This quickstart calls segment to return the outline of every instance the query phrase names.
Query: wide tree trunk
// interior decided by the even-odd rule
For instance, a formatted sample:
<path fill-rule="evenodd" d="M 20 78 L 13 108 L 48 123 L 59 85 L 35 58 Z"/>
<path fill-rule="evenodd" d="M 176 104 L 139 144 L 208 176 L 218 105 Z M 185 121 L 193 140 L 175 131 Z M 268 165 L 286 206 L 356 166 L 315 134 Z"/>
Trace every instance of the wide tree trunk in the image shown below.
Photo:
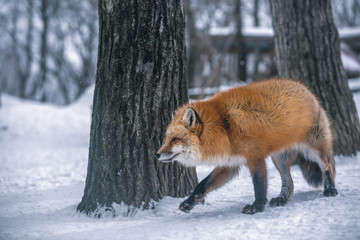
<path fill-rule="evenodd" d="M 272 0 L 270 3 L 273 25 L 275 36 L 275 46 L 276 58 L 279 76 L 283 78 L 290 78 L 303 81 L 306 85 L 310 87 L 319 100 L 331 119 L 335 137 L 334 144 L 334 150 L 335 154 L 351 155 L 360 150 L 360 127 L 359 120 L 356 109 L 340 57 L 339 38 L 338 32 L 334 24 L 332 14 L 330 0 Z"/>
<path fill-rule="evenodd" d="M 154 155 L 160 146 L 167 126 L 171 119 L 172 112 L 179 106 L 188 101 L 187 84 L 185 74 L 186 59 L 184 29 L 185 25 L 184 21 L 183 2 L 178 0 L 132 1 L 121 1 L 99 0 L 99 21 L 100 25 L 97 72 L 93 106 L 89 158 L 86 183 L 83 198 L 77 209 L 89 214 L 100 206 L 111 207 L 113 203 L 124 203 L 130 206 L 148 208 L 152 200 L 157 201 L 164 196 L 183 197 L 189 194 L 197 183 L 197 176 L 194 168 L 185 168 L 177 164 L 164 164 L 156 160 Z"/>

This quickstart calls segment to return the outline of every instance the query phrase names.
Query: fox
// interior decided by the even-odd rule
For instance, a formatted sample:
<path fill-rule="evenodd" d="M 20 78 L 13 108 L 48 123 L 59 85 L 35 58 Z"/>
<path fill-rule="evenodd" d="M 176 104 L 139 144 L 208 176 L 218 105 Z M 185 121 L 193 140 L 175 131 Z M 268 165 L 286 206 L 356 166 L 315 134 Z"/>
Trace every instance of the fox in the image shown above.
<path fill-rule="evenodd" d="M 269 202 L 269 206 L 283 206 L 288 202 L 292 195 L 294 187 L 290 171 L 291 166 L 298 165 L 308 183 L 315 187 L 324 186 L 323 196 L 334 196 L 338 194 L 335 184 L 335 162 L 332 150 L 332 144 L 333 138 L 329 120 L 326 113 L 310 90 L 301 82 L 289 79 L 269 79 L 217 93 L 209 99 L 188 103 L 178 108 L 166 130 L 164 143 L 154 156 L 163 163 L 168 163 L 176 161 L 185 166 L 192 167 L 203 165 L 209 165 L 215 167 L 211 173 L 198 184 L 188 198 L 180 204 L 179 209 L 184 212 L 190 212 L 198 203 L 203 203 L 208 193 L 223 186 L 236 176 L 242 166 L 246 166 L 249 170 L 252 180 L 255 198 L 254 202 L 243 207 L 242 213 L 251 214 L 264 211 L 267 201 L 267 175 L 266 158 L 270 156 L 280 174 L 282 183 L 280 194 Z"/>

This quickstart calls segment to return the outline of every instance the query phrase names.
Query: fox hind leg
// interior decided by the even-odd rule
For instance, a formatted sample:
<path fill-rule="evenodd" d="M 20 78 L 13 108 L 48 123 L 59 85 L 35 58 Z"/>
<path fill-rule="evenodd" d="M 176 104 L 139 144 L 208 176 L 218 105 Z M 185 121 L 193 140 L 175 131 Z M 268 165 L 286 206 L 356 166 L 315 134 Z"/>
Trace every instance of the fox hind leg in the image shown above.
<path fill-rule="evenodd" d="M 324 189 L 323 196 L 335 196 L 338 194 L 335 185 L 334 172 L 335 166 L 335 162 L 333 157 L 331 151 L 321 150 L 322 149 L 314 150 L 310 148 L 308 149 L 310 150 L 302 152 L 297 159 L 297 163 L 302 171 L 304 177 L 311 186 L 317 187 L 322 184 L 324 185 Z M 307 152 L 312 152 L 317 154 L 304 154 Z"/>
<path fill-rule="evenodd" d="M 265 159 L 262 159 L 258 161 L 252 166 L 248 166 L 251 174 L 254 187 L 255 196 L 255 200 L 252 205 L 248 204 L 242 209 L 242 213 L 249 214 L 253 214 L 257 212 L 262 212 L 264 209 L 267 202 L 267 197 L 266 199 L 267 191 L 267 175 L 266 164 L 264 160 Z"/>
<path fill-rule="evenodd" d="M 270 206 L 283 206 L 287 203 L 291 196 L 293 192 L 294 187 L 293 182 L 290 171 L 290 166 L 292 165 L 298 154 L 296 151 L 288 150 L 286 150 L 286 151 L 272 155 L 272 158 L 273 162 L 278 170 L 280 174 L 282 183 L 281 190 L 281 191 L 278 197 L 274 198 L 272 198 L 270 202 Z"/>
<path fill-rule="evenodd" d="M 324 174 L 324 190 L 323 195 L 326 196 L 334 196 L 338 195 L 338 193 L 335 187 L 335 181 L 334 177 L 335 173 L 335 162 L 333 157 L 332 154 L 326 154 L 325 156 L 325 160 L 327 160 L 327 166 L 326 170 Z"/>
<path fill-rule="evenodd" d="M 309 132 L 307 138 L 307 142 L 310 147 L 317 150 L 318 154 L 318 158 L 314 160 L 318 163 L 322 173 L 320 176 L 323 178 L 324 190 L 323 194 L 326 196 L 335 196 L 338 194 L 335 185 L 335 162 L 332 151 L 332 136 L 329 121 L 324 110 L 320 109 L 318 122 Z"/>
<path fill-rule="evenodd" d="M 200 203 L 204 203 L 205 196 L 211 191 L 216 189 L 224 185 L 232 179 L 238 173 L 239 167 L 216 167 L 212 172 L 197 185 L 195 189 L 189 197 L 184 201 L 180 204 L 179 209 L 184 212 L 190 212 L 192 208 L 196 205 Z"/>

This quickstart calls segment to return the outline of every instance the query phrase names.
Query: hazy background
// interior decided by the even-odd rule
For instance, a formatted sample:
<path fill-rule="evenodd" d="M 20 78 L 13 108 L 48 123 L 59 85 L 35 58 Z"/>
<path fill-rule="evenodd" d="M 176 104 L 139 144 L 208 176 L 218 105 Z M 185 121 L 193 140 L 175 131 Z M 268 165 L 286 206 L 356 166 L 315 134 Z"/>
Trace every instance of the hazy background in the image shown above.
<path fill-rule="evenodd" d="M 98 42 L 98 25 L 97 0 L 84 0 L 80 1 L 66 0 L 0 0 L 0 97 L 2 92 L 28 99 L 32 99 L 62 105 L 68 104 L 79 98 L 83 94 L 87 87 L 93 84 L 95 80 L 97 48 Z M 225 85 L 230 86 L 276 76 L 276 67 L 274 61 L 271 18 L 268 0 L 243 0 L 239 13 L 234 10 L 234 0 L 185 0 L 187 45 L 188 49 L 188 73 L 189 87 L 194 88 L 190 92 L 192 98 L 203 97 L 206 91 L 201 89 L 205 88 L 212 93 L 210 88 Z M 350 38 L 348 32 L 339 35 L 342 39 L 342 56 L 349 78 L 360 77 L 360 4 L 359 0 L 332 0 L 334 19 L 341 33 L 345 30 L 352 29 Z M 239 45 L 245 51 L 243 57 L 238 54 Z M 239 40 L 234 37 L 238 30 L 243 38 Z M 240 45 L 238 41 L 243 41 L 245 45 Z M 240 65 L 246 70 L 241 70 Z"/>

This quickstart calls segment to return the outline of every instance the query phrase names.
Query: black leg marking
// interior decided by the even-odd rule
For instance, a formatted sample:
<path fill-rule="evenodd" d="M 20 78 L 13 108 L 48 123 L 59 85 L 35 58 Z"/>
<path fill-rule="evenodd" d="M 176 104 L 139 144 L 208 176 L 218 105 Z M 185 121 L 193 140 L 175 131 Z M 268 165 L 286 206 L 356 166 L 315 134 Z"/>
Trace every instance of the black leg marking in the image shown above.
<path fill-rule="evenodd" d="M 301 157 L 300 156 L 297 151 L 288 150 L 281 153 L 276 154 L 272 156 L 273 163 L 274 163 L 280 174 L 282 183 L 281 190 L 280 194 L 276 198 L 272 198 L 270 202 L 270 206 L 283 206 L 287 203 L 291 196 L 294 188 L 293 182 L 290 171 L 290 167 L 297 157 Z"/>
<path fill-rule="evenodd" d="M 281 191 L 278 197 L 274 198 L 272 198 L 269 204 L 269 205 L 273 207 L 278 206 L 284 206 L 288 201 L 292 193 L 293 189 L 293 182 L 289 171 L 287 175 L 281 176 L 282 178 L 282 184 Z"/>
<path fill-rule="evenodd" d="M 282 180 L 282 184 L 281 191 L 278 197 L 274 198 L 272 198 L 269 204 L 271 206 L 284 206 L 288 201 L 292 193 L 293 189 L 293 182 L 289 171 L 285 174 L 281 175 Z"/>
<path fill-rule="evenodd" d="M 262 212 L 264 209 L 267 202 L 266 196 L 267 190 L 267 180 L 265 175 L 257 171 L 256 170 L 253 174 L 252 179 L 254 185 L 255 199 L 255 200 L 252 205 L 247 205 L 242 209 L 242 213 L 251 214 L 253 214 L 257 212 Z"/>
<path fill-rule="evenodd" d="M 274 198 L 272 198 L 269 204 L 271 205 L 269 206 L 284 206 L 287 202 L 291 195 L 293 190 L 293 182 L 290 173 L 289 169 L 285 171 L 287 172 L 281 172 L 282 184 L 281 191 L 278 197 Z"/>
<path fill-rule="evenodd" d="M 191 211 L 192 208 L 196 205 L 200 203 L 204 203 L 205 201 L 204 197 L 205 197 L 206 190 L 206 186 L 210 184 L 211 184 L 211 174 L 204 179 L 197 185 L 195 189 L 189 197 L 184 201 L 180 204 L 179 209 L 180 210 L 187 213 Z"/>
<path fill-rule="evenodd" d="M 207 193 L 222 186 L 238 174 L 239 167 L 234 167 L 230 168 L 226 167 L 217 167 L 204 179 L 198 184 L 193 192 L 185 201 L 180 204 L 179 208 L 181 211 L 188 212 L 196 205 L 200 203 L 204 203 L 204 199 Z"/>
<path fill-rule="evenodd" d="M 286 198 L 282 196 L 277 196 L 279 197 L 272 198 L 269 204 L 269 205 L 273 207 L 278 206 L 283 206 L 287 203 L 287 199 Z"/>
<path fill-rule="evenodd" d="M 338 193 L 335 187 L 335 185 L 331 178 L 329 171 L 326 171 L 325 173 L 324 190 L 323 195 L 326 196 L 334 196 L 338 195 Z"/>

